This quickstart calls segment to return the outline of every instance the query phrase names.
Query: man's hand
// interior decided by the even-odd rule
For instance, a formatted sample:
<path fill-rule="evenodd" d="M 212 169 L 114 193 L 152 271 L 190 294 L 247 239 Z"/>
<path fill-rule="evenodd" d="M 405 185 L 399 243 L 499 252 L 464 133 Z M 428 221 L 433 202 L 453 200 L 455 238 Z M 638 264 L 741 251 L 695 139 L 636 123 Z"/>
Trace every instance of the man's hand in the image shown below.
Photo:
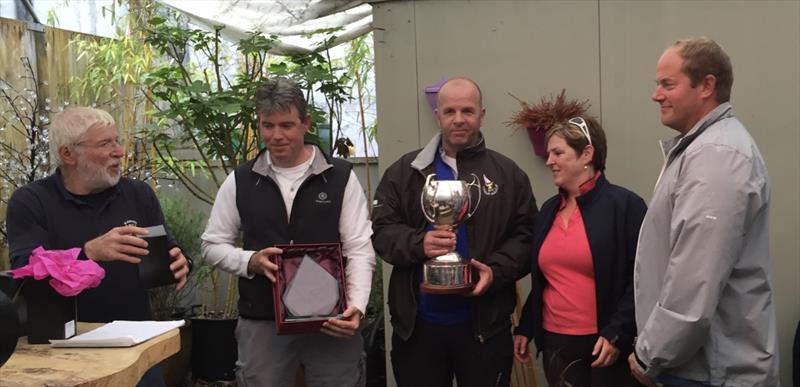
<path fill-rule="evenodd" d="M 259 274 L 265 275 L 270 281 L 275 282 L 278 268 L 277 264 L 270 260 L 271 256 L 282 254 L 282 250 L 275 247 L 269 247 L 256 252 L 252 255 L 248 263 L 248 274 L 254 275 Z"/>
<path fill-rule="evenodd" d="M 475 286 L 470 293 L 466 294 L 469 296 L 479 296 L 485 293 L 491 285 L 493 281 L 493 273 L 490 267 L 474 259 L 470 259 L 470 265 L 474 267 L 478 270 L 479 279 Z"/>
<path fill-rule="evenodd" d="M 592 356 L 596 356 L 596 359 L 592 362 L 591 367 L 606 367 L 615 363 L 619 354 L 618 348 L 602 336 L 599 336 L 593 349 Z"/>
<path fill-rule="evenodd" d="M 637 363 L 634 352 L 629 355 L 628 360 L 629 366 L 633 375 L 638 382 L 648 387 L 657 387 L 656 383 L 647 376 L 642 373 L 641 372 Z"/>
<path fill-rule="evenodd" d="M 432 230 L 426 232 L 423 241 L 424 254 L 429 258 L 434 258 L 448 253 L 454 250 L 456 246 L 456 234 L 452 231 L 452 226 L 446 225 L 434 225 Z"/>
<path fill-rule="evenodd" d="M 335 317 L 330 319 L 324 323 L 321 332 L 334 337 L 343 338 L 350 338 L 357 334 L 360 324 L 362 314 L 355 306 L 351 306 L 339 317 Z"/>
<path fill-rule="evenodd" d="M 184 255 L 179 247 L 173 247 L 169 252 L 170 257 L 172 257 L 173 261 L 169 266 L 172 273 L 174 277 L 178 282 L 175 290 L 180 290 L 186 285 L 188 272 L 189 274 L 188 262 Z"/>
<path fill-rule="evenodd" d="M 102 235 L 85 243 L 83 250 L 86 257 L 95 261 L 123 261 L 135 264 L 142 262 L 139 257 L 148 255 L 147 249 L 148 244 L 145 240 L 139 237 L 148 234 L 147 230 L 143 228 L 132 226 L 123 226 L 114 228 Z"/>
<path fill-rule="evenodd" d="M 514 356 L 517 361 L 521 363 L 527 363 L 531 358 L 529 350 L 529 339 L 522 335 L 514 335 L 513 340 L 513 346 Z"/>

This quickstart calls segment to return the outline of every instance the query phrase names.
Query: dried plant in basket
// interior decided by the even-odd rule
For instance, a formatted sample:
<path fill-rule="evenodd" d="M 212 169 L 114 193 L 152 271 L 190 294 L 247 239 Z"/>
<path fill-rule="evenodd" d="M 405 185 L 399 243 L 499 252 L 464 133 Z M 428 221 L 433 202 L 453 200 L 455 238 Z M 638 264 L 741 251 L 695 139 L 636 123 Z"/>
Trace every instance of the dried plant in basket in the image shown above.
<path fill-rule="evenodd" d="M 517 100 L 520 104 L 522 108 L 519 112 L 515 113 L 508 124 L 526 128 L 534 148 L 534 153 L 539 156 L 545 158 L 547 157 L 546 144 L 544 144 L 544 135 L 556 122 L 564 122 L 576 116 L 583 116 L 588 110 L 590 106 L 588 100 L 580 101 L 576 99 L 567 99 L 565 89 L 562 89 L 561 93 L 553 99 L 552 95 L 542 98 L 539 103 L 531 105 L 509 93 L 509 95 Z"/>

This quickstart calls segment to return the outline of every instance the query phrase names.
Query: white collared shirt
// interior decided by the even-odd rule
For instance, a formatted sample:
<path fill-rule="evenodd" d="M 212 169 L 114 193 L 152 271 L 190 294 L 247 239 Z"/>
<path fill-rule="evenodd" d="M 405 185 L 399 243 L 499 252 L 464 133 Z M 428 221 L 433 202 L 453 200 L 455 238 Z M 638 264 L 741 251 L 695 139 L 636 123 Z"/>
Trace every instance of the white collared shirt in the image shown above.
<path fill-rule="evenodd" d="M 273 164 L 270 159 L 269 166 L 275 174 L 277 184 L 285 203 L 287 216 L 290 220 L 292 204 L 298 189 L 303 182 L 310 174 L 310 168 L 316 154 L 316 147 L 312 146 L 310 157 L 305 161 L 296 166 L 287 168 L 279 167 Z"/>

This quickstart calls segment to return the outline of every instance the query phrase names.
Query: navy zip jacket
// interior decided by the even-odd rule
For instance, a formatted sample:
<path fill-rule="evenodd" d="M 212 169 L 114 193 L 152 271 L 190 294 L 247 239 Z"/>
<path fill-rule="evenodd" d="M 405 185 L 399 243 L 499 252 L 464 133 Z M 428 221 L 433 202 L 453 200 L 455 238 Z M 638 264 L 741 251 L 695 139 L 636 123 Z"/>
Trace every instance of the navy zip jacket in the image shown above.
<path fill-rule="evenodd" d="M 11 267 L 16 268 L 26 265 L 32 250 L 40 245 L 49 251 L 83 247 L 87 242 L 130 220 L 135 221 L 140 228 L 164 224 L 164 216 L 157 198 L 151 187 L 142 181 L 122 177 L 116 185 L 96 194 L 79 196 L 68 192 L 63 184 L 60 169 L 53 174 L 17 189 L 13 194 L 8 204 L 7 221 Z M 85 290 L 78 295 L 78 320 L 88 322 L 110 322 L 114 320 L 132 320 L 137 321 L 153 319 L 147 291 L 140 282 L 137 266 L 123 261 L 98 261 L 105 271 L 105 276 L 98 287 Z M 175 239 L 168 233 L 168 246 L 177 246 Z M 82 249 L 79 259 L 86 259 Z"/>
<path fill-rule="evenodd" d="M 636 333 L 633 288 L 633 271 L 639 230 L 646 211 L 646 204 L 638 195 L 626 189 L 609 183 L 602 173 L 592 190 L 576 198 L 584 223 L 593 261 L 596 293 L 598 334 L 606 338 L 625 354 L 631 351 L 633 338 Z M 538 266 L 538 253 L 559 210 L 562 195 L 555 195 L 543 204 L 534 224 L 534 242 L 531 277 L 532 281 L 531 292 L 525 304 L 520 322 L 514 334 L 533 338 L 537 348 L 537 353 L 541 351 L 543 333 L 542 322 L 542 294 L 546 281 Z"/>

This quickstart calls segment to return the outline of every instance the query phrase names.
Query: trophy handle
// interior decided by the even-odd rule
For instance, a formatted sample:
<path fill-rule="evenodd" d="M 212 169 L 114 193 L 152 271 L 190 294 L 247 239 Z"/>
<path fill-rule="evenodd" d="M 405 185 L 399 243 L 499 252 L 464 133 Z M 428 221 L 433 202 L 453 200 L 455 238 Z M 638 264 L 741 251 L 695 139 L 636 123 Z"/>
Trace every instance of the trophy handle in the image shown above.
<path fill-rule="evenodd" d="M 468 214 L 465 220 L 472 217 L 476 211 L 481 200 L 481 193 L 482 195 L 480 184 L 480 180 L 476 174 L 472 173 L 473 178 L 471 182 L 466 185 L 469 187 L 476 187 L 478 194 L 477 200 L 471 210 Z"/>
<path fill-rule="evenodd" d="M 424 199 L 425 197 L 425 191 L 433 179 L 437 175 L 433 174 L 429 174 L 426 178 L 420 198 L 421 209 L 425 218 L 431 223 L 436 223 L 432 216 L 427 213 Z"/>

